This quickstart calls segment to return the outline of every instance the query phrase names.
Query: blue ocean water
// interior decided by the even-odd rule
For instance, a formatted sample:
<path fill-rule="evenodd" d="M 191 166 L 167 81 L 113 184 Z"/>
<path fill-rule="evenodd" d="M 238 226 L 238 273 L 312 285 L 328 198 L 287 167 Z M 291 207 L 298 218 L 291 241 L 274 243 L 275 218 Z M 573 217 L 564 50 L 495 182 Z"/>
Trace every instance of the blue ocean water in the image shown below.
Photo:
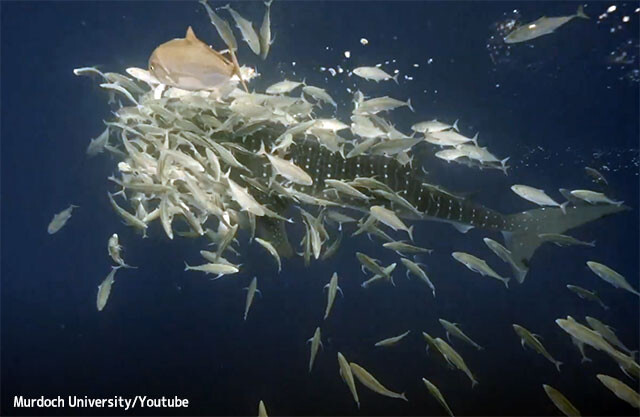
<path fill-rule="evenodd" d="M 469 137 L 479 131 L 480 142 L 502 157 L 511 156 L 509 175 L 448 164 L 426 154 L 420 162 L 435 182 L 456 191 L 472 193 L 475 200 L 506 214 L 533 208 L 508 189 L 513 184 L 530 184 L 560 198 L 557 188 L 596 188 L 584 172 L 585 165 L 601 170 L 609 182 L 606 194 L 626 202 L 632 209 L 571 231 L 579 239 L 598 242 L 596 248 L 543 246 L 534 255 L 526 282 L 505 287 L 471 272 L 450 258 L 453 251 L 476 253 L 504 274 L 510 273 L 481 242 L 485 236 L 501 241 L 499 234 L 476 230 L 461 234 L 446 223 L 416 222 L 416 243 L 435 250 L 421 259 L 437 289 L 437 299 L 416 279 L 406 280 L 400 267 L 395 274 L 396 286 L 359 287 L 364 278 L 353 253 L 360 250 L 389 264 L 399 258 L 364 236 L 345 239 L 335 258 L 305 268 L 300 258 L 285 260 L 280 275 L 262 249 L 241 239 L 242 273 L 212 282 L 200 274 L 183 272 L 184 261 L 197 262 L 204 241 L 168 239 L 156 223 L 145 240 L 121 223 L 110 206 L 105 191 L 115 189 L 106 178 L 115 172 L 117 161 L 106 153 L 90 159 L 84 154 L 90 138 L 98 136 L 112 109 L 97 81 L 73 75 L 72 68 L 95 65 L 105 71 L 123 72 L 129 66 L 145 68 L 150 54 L 158 44 L 183 35 L 187 26 L 218 49 L 224 49 L 203 8 L 196 2 L 1 2 L 1 320 L 1 414 L 6 415 L 121 415 L 123 408 L 15 408 L 14 397 L 177 397 L 189 399 L 189 408 L 135 408 L 129 414 L 254 415 L 262 399 L 271 415 L 442 415 L 444 411 L 422 385 L 422 376 L 437 384 L 456 415 L 560 415 L 541 387 L 546 383 L 562 391 L 584 415 L 637 415 L 637 410 L 615 397 L 594 376 L 599 373 L 615 376 L 637 390 L 638 382 L 625 376 L 607 355 L 586 347 L 592 363 L 580 364 L 580 353 L 553 320 L 570 315 L 583 322 L 586 314 L 608 323 L 631 349 L 638 349 L 639 299 L 600 280 L 584 264 L 593 259 L 613 267 L 638 289 L 639 250 L 638 183 L 639 98 L 638 93 L 638 2 L 585 3 L 589 21 L 575 19 L 548 36 L 508 47 L 495 39 L 500 25 L 574 13 L 578 2 L 311 2 L 275 0 L 270 14 L 275 41 L 267 61 L 258 60 L 242 42 L 239 62 L 256 67 L 262 76 L 251 83 L 259 91 L 286 77 L 326 88 L 339 103 L 338 117 L 348 119 L 353 91 L 360 89 L 370 97 L 387 95 L 411 101 L 416 113 L 399 108 L 388 117 L 404 133 L 418 120 L 459 120 L 461 132 Z M 438 318 L 460 323 L 465 332 L 485 348 L 480 352 L 454 339 L 453 343 L 480 382 L 474 389 L 463 373 L 449 369 L 425 353 L 421 330 L 444 338 Z M 337 351 L 368 369 L 388 388 L 406 393 L 409 403 L 380 396 L 359 385 L 360 411 L 338 374 Z M 96 312 L 96 290 L 111 266 L 105 243 L 112 233 L 119 233 L 126 261 L 139 269 L 119 270 L 106 310 Z M 563 365 L 560 374 L 544 357 L 522 348 L 510 324 L 518 323 L 543 336 L 544 345 Z M 399 84 L 367 82 L 347 74 L 351 68 L 381 63 L 386 71 L 400 70 Z M 322 322 L 326 297 L 321 290 L 336 270 L 345 297 L 337 299 L 329 320 Z M 62 231 L 50 236 L 45 230 L 53 215 L 72 203 L 80 206 Z M 307 340 L 321 324 L 324 345 L 309 375 Z M 246 286 L 254 275 L 264 296 L 256 299 L 246 322 L 242 322 Z M 597 291 L 610 310 L 575 296 L 564 287 L 571 283 Z M 259 25 L 265 7 L 259 2 L 233 2 L 233 7 Z M 374 349 L 375 341 L 412 330 L 410 336 L 395 348 Z"/>

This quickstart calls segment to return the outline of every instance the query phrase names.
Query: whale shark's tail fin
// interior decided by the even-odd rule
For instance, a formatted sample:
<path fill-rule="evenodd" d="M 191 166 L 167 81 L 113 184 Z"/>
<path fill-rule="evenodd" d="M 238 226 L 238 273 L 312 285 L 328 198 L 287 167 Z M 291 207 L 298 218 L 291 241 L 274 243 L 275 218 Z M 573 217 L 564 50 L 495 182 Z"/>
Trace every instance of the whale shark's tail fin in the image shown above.
<path fill-rule="evenodd" d="M 565 215 L 559 208 L 542 208 L 514 214 L 507 216 L 508 231 L 503 231 L 506 246 L 511 252 L 514 262 L 514 275 L 519 283 L 523 282 L 529 268 L 529 261 L 535 251 L 543 242 L 539 235 L 545 233 L 563 233 L 568 230 L 611 214 L 631 209 L 623 205 L 598 205 L 588 206 L 582 205 L 574 207 L 567 207 Z"/>

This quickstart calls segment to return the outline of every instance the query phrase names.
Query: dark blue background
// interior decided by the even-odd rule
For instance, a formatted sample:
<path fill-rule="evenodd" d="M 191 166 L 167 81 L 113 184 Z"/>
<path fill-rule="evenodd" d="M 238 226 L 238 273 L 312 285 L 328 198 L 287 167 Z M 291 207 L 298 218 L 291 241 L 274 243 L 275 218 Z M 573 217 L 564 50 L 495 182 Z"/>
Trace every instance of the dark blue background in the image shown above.
<path fill-rule="evenodd" d="M 419 380 L 424 376 L 438 385 L 456 414 L 521 415 L 559 414 L 540 387 L 544 382 L 558 388 L 586 415 L 638 414 L 599 383 L 594 374 L 606 373 L 635 386 L 606 355 L 586 348 L 594 363 L 581 365 L 578 351 L 552 320 L 570 314 L 582 321 L 590 314 L 615 327 L 620 338 L 632 348 L 638 348 L 638 298 L 597 279 L 584 264 L 593 259 L 614 267 L 638 288 L 638 84 L 620 77 L 630 69 L 607 68 L 607 54 L 638 33 L 638 3 L 618 3 L 618 11 L 606 20 L 572 21 L 555 34 L 510 48 L 510 57 L 495 67 L 485 46 L 493 24 L 517 7 L 525 20 L 574 13 L 577 3 L 545 2 L 276 2 L 272 9 L 272 31 L 277 37 L 267 62 L 260 61 L 242 44 L 239 58 L 264 74 L 254 84 L 259 89 L 285 77 L 325 87 L 341 103 L 340 117 L 348 117 L 350 96 L 344 89 L 356 85 L 370 96 L 389 94 L 404 99 L 411 97 L 416 114 L 401 108 L 389 116 L 402 131 L 421 119 L 459 120 L 463 134 L 480 133 L 480 141 L 500 156 L 512 155 L 512 175 L 476 171 L 423 157 L 434 181 L 462 191 L 478 192 L 476 200 L 507 213 L 532 207 L 509 191 L 510 184 L 521 183 L 543 188 L 559 199 L 556 188 L 593 188 L 582 169 L 586 164 L 604 171 L 611 185 L 609 193 L 631 205 L 634 210 L 585 226 L 572 235 L 597 242 L 597 248 L 541 246 L 525 283 L 505 290 L 501 283 L 474 275 L 449 257 L 454 249 L 476 253 L 507 274 L 480 240 L 488 234 L 474 230 L 463 236 L 448 225 L 425 223 L 416 226 L 416 242 L 436 251 L 423 259 L 437 288 L 437 300 L 416 280 L 406 281 L 399 266 L 394 288 L 383 285 L 364 290 L 354 251 L 362 251 L 390 263 L 398 259 L 365 237 L 346 239 L 337 257 L 305 269 L 300 259 L 287 260 L 279 277 L 261 248 L 241 244 L 246 273 L 212 282 L 197 273 L 183 273 L 183 260 L 196 263 L 204 242 L 177 238 L 170 243 L 156 223 L 145 241 L 119 222 L 105 197 L 116 162 L 106 154 L 88 160 L 84 152 L 90 138 L 98 136 L 110 114 L 106 95 L 92 79 L 74 77 L 72 68 L 91 65 L 122 73 L 129 66 L 145 67 L 150 52 L 160 43 L 183 34 L 188 25 L 219 50 L 223 47 L 201 6 L 193 2 L 2 2 L 1 6 L 2 294 L 2 414 L 118 414 L 112 409 L 19 410 L 12 408 L 13 396 L 178 396 L 190 399 L 190 409 L 134 410 L 138 414 L 253 415 L 261 398 L 272 415 L 324 414 L 437 415 L 443 412 Z M 474 389 L 460 371 L 450 371 L 425 354 L 420 331 L 442 336 L 439 317 L 456 322 L 486 350 L 482 352 L 453 341 L 481 383 Z M 337 372 L 336 351 L 367 368 L 392 390 L 407 391 L 408 403 L 379 396 L 359 385 L 362 410 L 358 411 Z M 97 286 L 110 270 L 106 241 L 113 232 L 119 233 L 126 261 L 140 269 L 119 271 L 107 308 L 99 314 L 94 306 Z M 415 80 L 377 84 L 320 71 L 320 66 L 347 69 L 395 59 L 397 63 L 383 68 L 412 76 Z M 564 364 L 560 374 L 541 355 L 522 350 L 510 324 L 518 323 L 543 336 L 545 347 Z M 337 270 L 345 298 L 338 298 L 328 322 L 321 323 L 326 298 L 321 288 Z M 320 323 L 325 343 L 311 375 L 307 374 L 308 348 L 305 342 Z M 80 206 L 64 229 L 51 237 L 45 230 L 52 216 L 72 203 Z M 611 310 L 577 298 L 564 287 L 568 282 L 597 290 Z M 246 285 L 255 273 L 264 297 L 257 298 L 246 322 L 242 321 Z M 236 10 L 260 25 L 264 8 L 261 3 L 234 3 Z M 387 350 L 373 349 L 373 342 L 412 329 L 412 334 L 397 347 Z M 595 18 L 610 4 L 589 2 L 586 12 Z M 611 34 L 626 10 L 632 22 Z"/>

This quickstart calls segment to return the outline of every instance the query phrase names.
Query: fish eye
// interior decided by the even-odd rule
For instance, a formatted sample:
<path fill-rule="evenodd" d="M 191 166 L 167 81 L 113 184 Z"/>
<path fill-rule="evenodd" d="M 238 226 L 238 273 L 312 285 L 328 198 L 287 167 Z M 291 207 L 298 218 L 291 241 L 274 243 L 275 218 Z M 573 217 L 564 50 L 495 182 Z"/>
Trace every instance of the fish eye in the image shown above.
<path fill-rule="evenodd" d="M 149 67 L 151 71 L 152 69 L 152 71 L 155 70 L 154 66 L 152 63 Z"/>

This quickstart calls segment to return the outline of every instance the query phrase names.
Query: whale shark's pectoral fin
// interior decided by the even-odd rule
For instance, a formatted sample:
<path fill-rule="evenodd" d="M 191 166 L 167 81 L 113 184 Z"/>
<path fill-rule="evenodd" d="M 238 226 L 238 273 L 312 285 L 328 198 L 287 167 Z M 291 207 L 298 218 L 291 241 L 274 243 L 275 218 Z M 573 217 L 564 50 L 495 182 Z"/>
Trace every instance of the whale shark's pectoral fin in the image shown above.
<path fill-rule="evenodd" d="M 281 220 L 263 216 L 256 218 L 256 232 L 257 236 L 265 240 L 269 241 L 281 257 L 288 258 L 293 255 L 293 249 L 289 241 L 285 227 L 285 222 Z"/>
<path fill-rule="evenodd" d="M 451 223 L 454 228 L 461 233 L 466 233 L 470 230 L 473 229 L 474 226 L 465 224 L 452 222 L 453 223 Z"/>

